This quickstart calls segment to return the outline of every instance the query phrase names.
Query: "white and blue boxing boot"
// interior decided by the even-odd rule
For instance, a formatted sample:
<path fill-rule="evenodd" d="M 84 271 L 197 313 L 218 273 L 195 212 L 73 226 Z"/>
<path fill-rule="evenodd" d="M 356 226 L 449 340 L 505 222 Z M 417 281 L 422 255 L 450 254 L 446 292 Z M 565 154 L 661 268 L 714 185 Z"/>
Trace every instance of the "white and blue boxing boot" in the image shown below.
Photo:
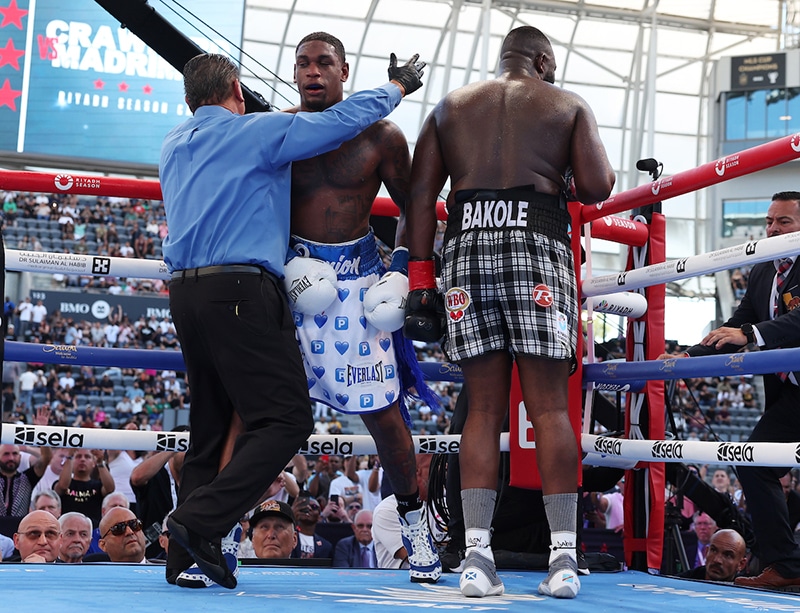
<path fill-rule="evenodd" d="M 238 579 L 239 572 L 238 565 L 238 552 L 242 531 L 241 525 L 237 523 L 235 527 L 230 531 L 228 535 L 221 540 L 221 547 L 223 555 L 233 576 Z M 215 582 L 202 572 L 195 563 L 190 568 L 179 574 L 176 580 L 176 585 L 186 588 L 204 588 L 214 586 Z"/>
<path fill-rule="evenodd" d="M 401 532 L 403 544 L 408 554 L 410 581 L 418 583 L 436 583 L 441 575 L 442 569 L 437 550 L 433 541 L 423 508 L 406 512 L 405 517 L 400 516 Z"/>
<path fill-rule="evenodd" d="M 504 586 L 497 574 L 493 553 L 490 546 L 490 531 L 483 529 L 466 529 L 466 554 L 459 582 L 459 586 L 463 595 L 469 597 L 481 597 L 504 594 Z"/>
<path fill-rule="evenodd" d="M 580 590 L 580 583 L 576 552 L 576 538 L 574 532 L 560 532 L 551 534 L 552 543 L 549 564 L 549 572 L 547 578 L 540 583 L 538 590 L 540 594 L 567 599 L 575 598 Z"/>

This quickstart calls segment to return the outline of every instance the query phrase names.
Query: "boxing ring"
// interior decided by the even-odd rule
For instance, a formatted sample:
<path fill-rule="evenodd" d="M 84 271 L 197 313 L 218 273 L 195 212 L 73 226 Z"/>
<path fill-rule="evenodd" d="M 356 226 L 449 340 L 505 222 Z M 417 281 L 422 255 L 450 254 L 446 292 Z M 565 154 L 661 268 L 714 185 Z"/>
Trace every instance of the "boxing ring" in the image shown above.
<path fill-rule="evenodd" d="M 585 577 L 579 598 L 581 605 L 601 611 L 620 609 L 650 611 L 659 606 L 714 607 L 714 611 L 800 611 L 800 599 L 786 594 L 761 592 L 723 585 L 700 584 L 652 575 L 659 567 L 663 543 L 665 462 L 691 462 L 791 466 L 800 464 L 800 443 L 758 443 L 665 441 L 663 380 L 702 376 L 756 374 L 785 370 L 788 364 L 800 364 L 800 348 L 686 359 L 656 360 L 663 351 L 664 283 L 768 260 L 798 252 L 800 233 L 764 239 L 675 261 L 665 261 L 665 217 L 652 207 L 655 198 L 663 200 L 800 158 L 799 133 L 633 189 L 594 205 L 569 204 L 573 219 L 572 239 L 582 296 L 590 323 L 594 311 L 628 317 L 627 362 L 596 362 L 591 342 L 570 383 L 570 413 L 585 463 L 626 468 L 625 558 L 629 571 Z M 392 606 L 470 610 L 527 610 L 531 603 L 571 611 L 569 602 L 540 597 L 534 590 L 545 574 L 501 572 L 507 595 L 477 600 L 463 598 L 458 589 L 458 575 L 445 574 L 435 586 L 409 584 L 406 572 L 292 567 L 242 568 L 239 590 L 181 590 L 165 584 L 161 567 L 117 565 L 95 567 L 0 565 L 0 585 L 7 600 L 23 611 L 33 589 L 39 597 L 37 605 L 80 606 L 90 612 L 108 604 L 87 598 L 86 585 L 117 584 L 161 610 L 189 604 L 199 610 L 237 609 L 245 611 L 270 601 L 284 610 L 321 610 L 339 602 L 363 611 Z M 92 429 L 2 423 L 1 443 L 134 450 L 186 450 L 189 433 Z M 38 344 L 5 341 L 1 349 L 7 361 L 185 370 L 181 352 Z M 163 261 L 4 249 L 4 271 L 170 279 Z M 18 191 L 162 199 L 157 181 L 58 174 L 0 171 L 0 189 Z M 512 485 L 535 486 L 537 477 L 529 467 L 535 459 L 535 442 L 519 396 L 511 394 L 511 431 L 503 436 L 500 448 L 512 454 Z M 591 435 L 593 394 L 602 389 L 626 394 L 625 438 Z M 369 435 L 313 435 L 299 452 L 309 454 L 371 454 L 377 451 Z M 611 275 L 591 277 L 591 237 L 616 241 L 630 248 L 627 269 Z M 458 453 L 460 435 L 412 437 L 419 453 Z M 427 380 L 461 381 L 460 369 L 454 364 L 420 363 Z M 377 199 L 372 213 L 394 215 L 397 209 L 388 199 Z M 586 279 L 580 279 L 581 227 L 586 241 Z M 634 209 L 631 220 L 614 214 Z M 88 584 L 74 573 L 88 571 Z M 447 215 L 440 205 L 440 219 Z"/>

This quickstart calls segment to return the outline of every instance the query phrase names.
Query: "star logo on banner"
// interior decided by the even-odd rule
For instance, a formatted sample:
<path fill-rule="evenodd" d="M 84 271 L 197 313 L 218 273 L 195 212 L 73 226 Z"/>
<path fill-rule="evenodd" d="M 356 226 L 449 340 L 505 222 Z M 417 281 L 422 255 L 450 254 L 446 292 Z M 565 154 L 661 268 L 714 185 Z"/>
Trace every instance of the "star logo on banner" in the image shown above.
<path fill-rule="evenodd" d="M 96 79 L 98 80 L 94 81 L 94 85 L 95 89 L 103 89 L 105 85 L 105 82 L 100 79 Z"/>
<path fill-rule="evenodd" d="M 2 22 L 0 22 L 0 29 L 10 24 L 14 25 L 21 30 L 23 29 L 22 22 L 22 17 L 28 14 L 28 10 L 23 10 L 18 8 L 16 0 L 11 0 L 10 4 L 4 8 L 0 8 L 0 13 L 3 17 Z"/>
<path fill-rule="evenodd" d="M 0 67 L 7 65 L 11 66 L 16 70 L 20 70 L 19 62 L 19 58 L 24 55 L 25 51 L 23 50 L 17 50 L 14 46 L 13 40 L 9 38 L 5 47 L 0 48 Z"/>
<path fill-rule="evenodd" d="M 145 85 L 142 89 L 144 94 L 146 94 L 148 95 L 152 93 L 153 89 L 150 85 Z"/>
<path fill-rule="evenodd" d="M 7 106 L 16 112 L 17 109 L 15 100 L 22 94 L 21 90 L 16 90 L 12 89 L 8 78 L 6 78 L 0 90 L 0 107 Z"/>
<path fill-rule="evenodd" d="M 124 82 L 121 82 L 118 87 L 120 91 L 125 92 L 127 92 L 129 88 L 128 84 Z"/>

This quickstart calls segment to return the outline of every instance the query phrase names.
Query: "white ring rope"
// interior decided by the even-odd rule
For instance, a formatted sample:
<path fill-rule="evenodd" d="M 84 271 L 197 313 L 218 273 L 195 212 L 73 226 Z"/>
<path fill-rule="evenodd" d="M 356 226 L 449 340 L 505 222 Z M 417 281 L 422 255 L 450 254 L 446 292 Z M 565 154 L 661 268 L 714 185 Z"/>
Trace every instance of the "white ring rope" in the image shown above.
<path fill-rule="evenodd" d="M 581 286 L 582 296 L 593 296 L 601 294 L 636 289 L 711 273 L 746 265 L 772 260 L 784 256 L 794 256 L 800 249 L 800 232 L 787 234 L 756 240 L 710 252 L 689 257 L 646 266 L 628 271 L 585 279 Z"/>
<path fill-rule="evenodd" d="M 800 443 L 740 443 L 726 442 L 634 440 L 584 434 L 581 438 L 585 464 L 606 465 L 617 463 L 656 462 L 721 463 L 734 465 L 787 466 L 800 465 Z M 0 443 L 35 446 L 150 451 L 187 451 L 189 443 L 189 432 L 159 432 L 9 424 L 3 422 L 0 434 Z M 298 453 L 305 454 L 363 455 L 377 453 L 375 442 L 369 435 L 312 435 Z M 413 439 L 416 453 L 459 453 L 461 435 L 442 435 L 422 436 L 414 435 Z M 510 442 L 508 433 L 501 433 L 500 451 L 509 451 Z"/>
<path fill-rule="evenodd" d="M 83 428 L 59 426 L 44 426 L 3 423 L 0 432 L 0 443 L 19 445 L 142 451 L 187 451 L 190 439 L 189 432 L 176 432 L 117 430 L 97 428 Z M 376 444 L 370 435 L 312 435 L 297 453 L 304 454 L 364 455 L 377 453 Z M 424 436 L 414 435 L 413 439 L 416 453 L 459 453 L 461 435 L 438 435 Z M 501 436 L 501 450 L 509 451 L 509 434 L 504 432 Z"/>
<path fill-rule="evenodd" d="M 161 260 L 138 259 L 121 257 L 35 251 L 23 251 L 5 248 L 6 270 L 71 275 L 88 275 L 126 277 L 169 280 L 170 276 L 165 263 Z"/>

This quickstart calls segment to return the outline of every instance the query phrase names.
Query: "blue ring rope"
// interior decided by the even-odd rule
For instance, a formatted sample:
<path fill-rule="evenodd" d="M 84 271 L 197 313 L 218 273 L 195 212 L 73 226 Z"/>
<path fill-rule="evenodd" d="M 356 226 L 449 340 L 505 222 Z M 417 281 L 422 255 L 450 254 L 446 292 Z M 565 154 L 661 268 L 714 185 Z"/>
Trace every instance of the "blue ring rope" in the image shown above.
<path fill-rule="evenodd" d="M 185 365 L 181 351 L 89 347 L 85 346 L 51 345 L 13 341 L 5 341 L 5 360 L 10 361 L 133 368 L 185 371 Z M 440 381 L 463 382 L 463 377 L 460 367 L 452 363 L 418 362 L 427 381 Z"/>

